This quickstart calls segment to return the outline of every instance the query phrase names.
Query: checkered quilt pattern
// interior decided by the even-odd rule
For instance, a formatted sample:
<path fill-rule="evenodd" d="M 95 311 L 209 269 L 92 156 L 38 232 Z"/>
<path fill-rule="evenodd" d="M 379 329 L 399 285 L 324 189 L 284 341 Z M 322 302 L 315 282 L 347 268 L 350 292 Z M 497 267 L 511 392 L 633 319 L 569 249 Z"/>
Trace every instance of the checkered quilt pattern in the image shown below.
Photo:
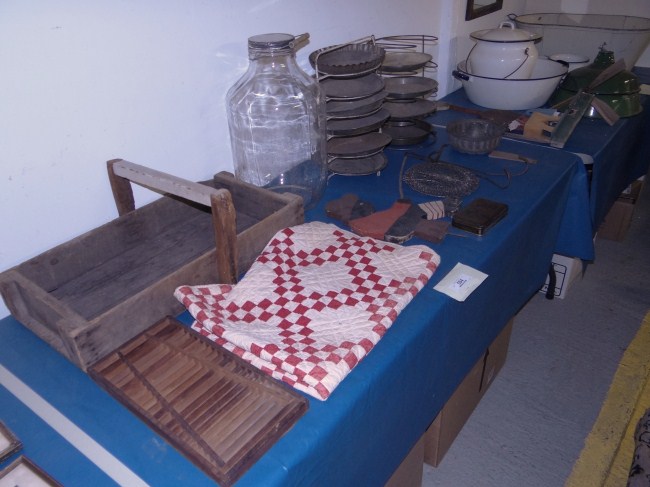
<path fill-rule="evenodd" d="M 180 287 L 174 293 L 194 317 L 194 329 L 272 376 L 320 400 L 325 400 L 358 362 L 367 355 L 392 324 L 400 312 L 425 285 L 439 264 L 439 256 L 428 247 L 417 245 L 407 247 L 355 235 L 330 224 L 313 222 L 284 229 L 275 235 L 240 282 L 235 285 L 218 284 Z"/>

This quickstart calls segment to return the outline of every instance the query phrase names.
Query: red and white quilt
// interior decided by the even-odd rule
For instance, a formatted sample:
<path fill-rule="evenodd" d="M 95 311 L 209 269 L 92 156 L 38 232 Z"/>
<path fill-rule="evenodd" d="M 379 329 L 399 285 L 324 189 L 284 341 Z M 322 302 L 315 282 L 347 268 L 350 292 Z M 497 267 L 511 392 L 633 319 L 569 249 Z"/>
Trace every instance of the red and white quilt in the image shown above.
<path fill-rule="evenodd" d="M 174 293 L 195 319 L 193 328 L 272 376 L 324 401 L 358 362 L 367 355 L 392 324 L 400 312 L 423 287 L 439 265 L 440 257 L 428 247 L 419 245 L 403 246 L 356 235 L 327 223 L 313 222 L 284 229 L 275 235 L 240 282 L 235 285 L 220 284 L 179 287 Z"/>

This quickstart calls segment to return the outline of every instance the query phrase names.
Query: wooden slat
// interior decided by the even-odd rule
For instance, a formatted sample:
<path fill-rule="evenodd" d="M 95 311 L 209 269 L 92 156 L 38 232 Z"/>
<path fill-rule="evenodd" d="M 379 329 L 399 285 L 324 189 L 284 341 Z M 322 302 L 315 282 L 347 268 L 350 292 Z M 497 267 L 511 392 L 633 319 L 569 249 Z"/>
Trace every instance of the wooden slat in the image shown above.
<path fill-rule="evenodd" d="M 91 367 L 88 372 L 98 383 L 140 417 L 197 465 L 223 486 L 231 485 L 309 409 L 307 399 L 285 385 L 271 378 L 233 354 L 189 329 L 171 317 L 167 317 Z"/>
<path fill-rule="evenodd" d="M 183 198 L 209 207 L 211 195 L 217 194 L 223 191 L 198 183 L 193 182 L 124 160 L 109 161 L 112 163 L 112 171 L 116 175 L 148 188 L 154 189 L 158 191 L 175 195 Z"/>
<path fill-rule="evenodd" d="M 235 284 L 238 279 L 238 269 L 237 265 L 238 255 L 237 246 L 236 215 L 235 210 L 230 192 L 225 191 L 220 194 L 211 194 L 212 219 L 214 230 L 216 249 L 217 270 L 219 282 L 227 284 Z"/>
<path fill-rule="evenodd" d="M 88 319 L 92 319 L 136 292 L 162 279 L 172 269 L 178 268 L 213 248 L 215 244 L 210 215 L 198 213 L 193 218 L 180 222 L 177 226 L 159 234 L 141 234 L 132 246 L 97 267 L 91 267 L 52 291 L 52 295 L 69 306 Z"/>
<path fill-rule="evenodd" d="M 107 166 L 109 181 L 119 215 L 123 215 L 135 210 L 135 201 L 131 185 L 128 179 L 119 176 L 115 173 L 114 166 L 121 160 L 111 160 L 107 162 Z"/>

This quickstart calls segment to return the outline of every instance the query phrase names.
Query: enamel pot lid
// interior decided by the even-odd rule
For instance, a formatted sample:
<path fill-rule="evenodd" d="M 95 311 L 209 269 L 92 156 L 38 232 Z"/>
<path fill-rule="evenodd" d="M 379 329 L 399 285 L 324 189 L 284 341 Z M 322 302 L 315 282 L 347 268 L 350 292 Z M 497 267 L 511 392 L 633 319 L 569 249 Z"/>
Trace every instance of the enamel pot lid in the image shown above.
<path fill-rule="evenodd" d="M 521 29 L 515 28 L 513 22 L 502 22 L 497 29 L 488 29 L 476 31 L 470 34 L 470 37 L 476 41 L 481 41 L 495 43 L 512 43 L 531 42 L 536 43 L 542 39 L 542 34 L 534 33 Z"/>

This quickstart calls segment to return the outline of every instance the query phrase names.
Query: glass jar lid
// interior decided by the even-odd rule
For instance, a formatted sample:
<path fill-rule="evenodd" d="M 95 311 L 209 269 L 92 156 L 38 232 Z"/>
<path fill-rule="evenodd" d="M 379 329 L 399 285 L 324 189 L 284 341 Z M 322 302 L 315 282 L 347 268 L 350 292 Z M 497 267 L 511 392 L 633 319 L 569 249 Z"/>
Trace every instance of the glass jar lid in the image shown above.
<path fill-rule="evenodd" d="M 280 50 L 290 48 L 292 48 L 296 37 L 290 34 L 278 33 L 270 33 L 268 34 L 262 34 L 249 37 L 248 42 L 248 47 L 253 49 L 276 50 Z"/>

